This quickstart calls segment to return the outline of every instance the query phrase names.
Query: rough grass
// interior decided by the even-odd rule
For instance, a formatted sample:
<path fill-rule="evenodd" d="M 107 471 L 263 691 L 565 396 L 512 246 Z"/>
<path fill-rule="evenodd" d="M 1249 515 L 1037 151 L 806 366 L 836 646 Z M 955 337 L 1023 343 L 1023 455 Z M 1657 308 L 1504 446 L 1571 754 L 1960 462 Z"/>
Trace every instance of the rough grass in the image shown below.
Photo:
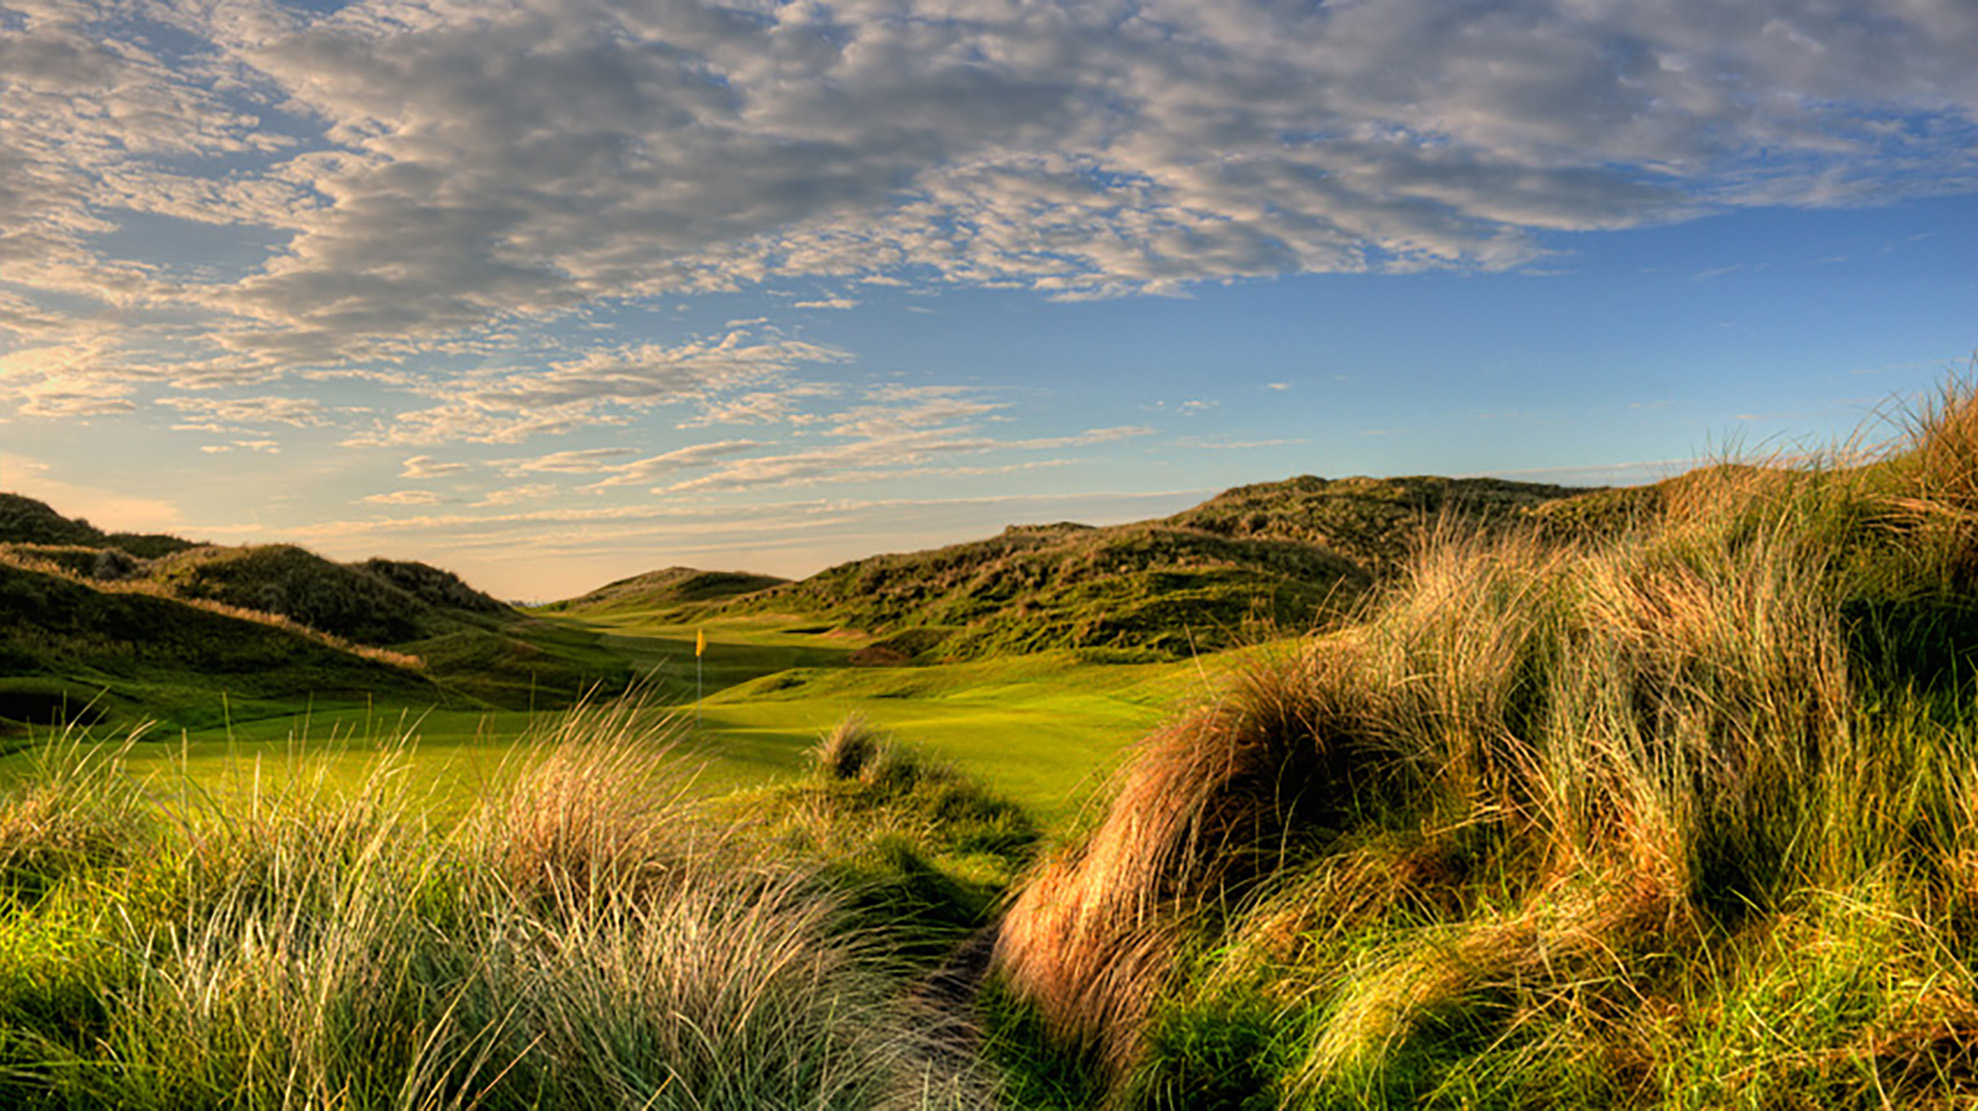
<path fill-rule="evenodd" d="M 223 698 L 250 705 L 254 714 L 314 703 L 385 701 L 398 705 L 543 708 L 571 706 L 594 686 L 623 689 L 634 674 L 624 654 L 603 646 L 604 634 L 566 622 L 522 616 L 474 593 L 450 575 L 424 565 L 371 561 L 370 570 L 331 563 L 297 549 L 194 549 L 147 564 L 106 576 L 99 564 L 118 550 L 0 544 L 0 705 L 0 717 L 47 723 L 65 702 L 127 721 L 158 719 L 175 726 L 199 728 L 218 719 Z M 390 612 L 399 632 L 420 637 L 385 649 L 335 635 L 279 610 L 314 619 L 331 612 L 346 615 L 325 625 L 377 632 Z M 229 590 L 212 590 L 210 580 L 183 576 L 226 568 Z M 241 608 L 250 601 L 272 609 Z"/>
<path fill-rule="evenodd" d="M 629 709 L 593 712 L 523 746 L 511 773 L 457 827 L 435 828 L 405 788 L 401 762 L 383 758 L 363 791 L 345 795 L 292 779 L 278 792 L 162 799 L 164 819 L 147 820 L 113 754 L 63 749 L 48 771 L 0 802 L 9 904 L 0 909 L 0 1103 L 10 1107 L 226 1108 L 767 1108 L 984 1107 L 996 1098 L 990 1075 L 952 1047 L 952 1020 L 907 991 L 910 972 L 880 926 L 857 921 L 846 891 L 815 867 L 763 855 L 733 829 L 688 805 L 663 723 Z"/>
<path fill-rule="evenodd" d="M 1872 460 L 1708 469 L 1625 504 L 1508 529 L 1437 531 L 1350 627 L 1250 673 L 1217 700 L 1145 741 L 1089 835 L 1046 858 L 1020 892 L 1002 934 L 990 1014 L 1021 1091 L 1079 1091 L 1119 1107 L 1872 1106 L 1955 1103 L 1978 1095 L 1972 1052 L 1978 794 L 1978 694 L 1971 689 L 1971 642 L 1948 637 L 1967 611 L 1978 493 L 1978 401 L 1958 387 L 1917 417 L 1909 439 Z"/>
<path fill-rule="evenodd" d="M 749 834 L 780 857 L 814 861 L 849 896 L 854 913 L 867 922 L 887 925 L 899 955 L 931 968 L 974 934 L 993 926 L 1008 888 L 1034 858 L 1042 834 L 1026 812 L 971 778 L 854 716 L 826 731 L 812 750 L 810 774 L 794 782 L 738 795 L 720 804 L 724 809 L 753 816 Z"/>

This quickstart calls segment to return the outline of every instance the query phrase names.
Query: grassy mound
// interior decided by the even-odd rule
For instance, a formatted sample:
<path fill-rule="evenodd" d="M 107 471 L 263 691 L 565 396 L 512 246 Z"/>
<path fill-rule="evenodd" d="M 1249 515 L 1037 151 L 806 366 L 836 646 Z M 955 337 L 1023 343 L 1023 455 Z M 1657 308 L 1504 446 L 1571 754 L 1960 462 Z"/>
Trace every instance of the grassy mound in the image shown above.
<path fill-rule="evenodd" d="M 311 698 L 408 700 L 421 705 L 458 704 L 520 709 L 570 706 L 594 688 L 624 689 L 634 677 L 631 665 L 595 632 L 518 613 L 447 572 L 421 563 L 375 559 L 359 564 L 337 563 L 290 545 L 231 547 L 192 545 L 123 547 L 85 522 L 68 521 L 37 502 L 8 495 L 0 508 L 26 524 L 0 535 L 66 537 L 81 542 L 0 542 L 0 564 L 17 594 L 40 599 L 0 617 L 10 691 L 0 718 L 43 721 L 108 694 L 92 713 L 163 718 L 170 725 L 200 727 L 221 713 L 221 695 L 267 705 L 234 707 L 249 713 L 292 711 Z M 416 684 L 365 669 L 378 661 L 419 672 Z"/>
<path fill-rule="evenodd" d="M 434 605 L 365 567 L 336 563 L 290 544 L 240 547 L 200 547 L 157 560 L 149 570 L 150 578 L 175 595 L 281 615 L 301 624 L 356 642 L 381 646 L 406 643 L 435 631 L 446 620 Z"/>
<path fill-rule="evenodd" d="M 849 896 L 851 909 L 871 927 L 887 929 L 901 955 L 922 964 L 938 961 L 994 922 L 1007 890 L 1034 858 L 1042 835 L 1026 813 L 969 777 L 853 717 L 826 732 L 811 753 L 812 772 L 800 781 L 735 796 L 724 807 L 753 817 L 753 833 L 777 858 L 811 860 Z"/>
<path fill-rule="evenodd" d="M 1066 648 L 1142 649 L 1169 656 L 1229 645 L 1257 627 L 1303 631 L 1344 606 L 1369 580 L 1353 563 L 1311 544 L 1269 539 L 1237 539 L 1150 523 L 1100 529 L 1068 524 L 1009 528 L 995 538 L 920 553 L 881 556 L 837 566 L 808 579 L 753 596 L 747 606 L 812 613 L 869 631 L 935 630 L 946 634 L 914 645 L 920 653 L 966 659 Z"/>
<path fill-rule="evenodd" d="M 674 567 L 646 573 L 615 581 L 577 598 L 552 603 L 539 608 L 546 612 L 597 613 L 673 613 L 696 604 L 725 600 L 778 586 L 789 581 L 778 577 L 740 572 L 705 571 L 684 567 Z"/>
<path fill-rule="evenodd" d="M 289 545 L 236 548 L 203 547 L 151 563 L 149 577 L 174 595 L 274 613 L 356 643 L 384 646 L 418 658 L 434 679 L 460 696 L 504 708 L 545 708 L 571 705 L 595 687 L 623 690 L 634 675 L 624 658 L 603 648 L 598 633 L 526 616 L 463 583 L 455 574 L 420 563 L 373 559 L 361 564 L 341 564 Z"/>
<path fill-rule="evenodd" d="M 22 495 L 0 492 L 0 544 L 68 545 L 95 548 L 113 548 L 141 558 L 154 558 L 196 546 L 193 542 L 174 536 L 158 534 L 105 533 L 85 520 L 66 518 L 44 503 Z"/>
<path fill-rule="evenodd" d="M 1485 478 L 1459 479 L 1428 476 L 1388 478 L 1356 477 L 1334 480 L 1301 475 L 1288 480 L 1237 487 L 1165 520 L 1167 524 L 1234 537 L 1278 539 L 1320 545 L 1349 558 L 1375 577 L 1386 578 L 1402 570 L 1427 528 L 1438 526 L 1487 531 L 1524 520 L 1530 513 L 1565 500 L 1587 497 L 1586 489 Z"/>
<path fill-rule="evenodd" d="M 1039 1106 L 1229 1107 L 1826 1106 L 1948 1105 L 1978 1096 L 1978 881 L 1978 696 L 1969 684 L 1978 638 L 1967 637 L 1978 544 L 1978 400 L 1956 391 L 1921 418 L 1910 442 L 1866 467 L 1717 468 L 1587 515 L 1599 527 L 1448 533 L 1433 540 L 1348 628 L 1256 670 L 1215 703 L 1149 737 L 1090 834 L 1045 860 L 1023 888 L 1001 933 L 994 1018 L 1027 1102 Z"/>

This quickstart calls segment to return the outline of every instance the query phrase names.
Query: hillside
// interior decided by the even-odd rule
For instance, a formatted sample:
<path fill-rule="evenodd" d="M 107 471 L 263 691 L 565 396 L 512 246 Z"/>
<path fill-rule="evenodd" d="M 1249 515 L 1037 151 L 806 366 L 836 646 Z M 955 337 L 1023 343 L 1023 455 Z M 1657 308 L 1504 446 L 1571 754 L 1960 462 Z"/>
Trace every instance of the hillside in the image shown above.
<path fill-rule="evenodd" d="M 892 634 L 911 653 L 933 649 L 943 657 L 972 658 L 1063 648 L 1138 650 L 1174 655 L 1230 644 L 1255 625 L 1300 632 L 1366 588 L 1368 576 L 1350 561 L 1320 546 L 1272 539 L 1235 539 L 1153 523 L 1097 528 L 1069 524 L 1009 528 L 996 537 L 921 553 L 879 556 L 834 567 L 801 582 L 759 594 L 740 604 L 769 609 L 784 607 L 873 632 Z"/>
<path fill-rule="evenodd" d="M 455 575 L 425 565 L 374 560 L 364 564 L 340 564 L 289 544 L 232 548 L 205 546 L 176 553 L 152 563 L 146 577 L 180 597 L 209 600 L 282 615 L 313 628 L 361 643 L 381 646 L 409 642 L 442 632 L 472 615 L 497 615 L 510 612 L 507 606 L 463 584 Z"/>
<path fill-rule="evenodd" d="M 1059 648 L 1168 657 L 1225 647 L 1262 636 L 1303 632 L 1336 618 L 1378 581 L 1392 576 L 1436 521 L 1483 530 L 1530 518 L 1537 508 L 1589 493 L 1575 488 L 1498 480 L 1427 477 L 1326 479 L 1303 476 L 1279 482 L 1238 487 L 1165 519 L 1102 527 L 1066 523 L 1012 527 L 995 537 L 922 552 L 880 555 L 835 566 L 799 582 L 751 587 L 745 582 L 723 582 L 738 593 L 727 599 L 712 591 L 690 598 L 682 588 L 709 575 L 676 568 L 627 579 L 549 609 L 566 613 L 665 612 L 680 621 L 740 613 L 789 613 L 885 638 L 855 658 L 862 663 L 898 663 L 918 659 L 970 659 Z"/>
<path fill-rule="evenodd" d="M 1165 519 L 1164 524 L 1238 538 L 1276 539 L 1319 545 L 1347 557 L 1375 578 L 1387 578 L 1399 571 L 1422 539 L 1424 526 L 1445 519 L 1463 528 L 1490 528 L 1522 520 L 1541 507 L 1590 494 L 1588 489 L 1485 478 L 1460 479 L 1431 476 L 1384 478 L 1353 477 L 1334 480 L 1301 475 L 1288 480 L 1237 487 Z"/>
<path fill-rule="evenodd" d="M 190 726 L 218 720 L 227 709 L 216 695 L 224 690 L 236 714 L 254 715 L 264 703 L 283 703 L 302 696 L 361 702 L 369 698 L 444 701 L 445 695 L 421 670 L 388 656 L 363 653 L 287 623 L 211 609 L 152 594 L 104 590 L 51 572 L 39 571 L 0 560 L 0 719 L 46 723 L 74 716 L 152 718 Z"/>
<path fill-rule="evenodd" d="M 566 705 L 594 685 L 624 687 L 632 669 L 593 632 L 518 613 L 444 570 L 420 563 L 379 559 L 343 564 L 291 545 L 225 546 L 196 544 L 173 537 L 108 533 L 30 498 L 0 493 L 0 561 L 19 596 L 62 601 L 11 607 L 5 615 L 8 650 L 0 669 L 11 689 L 41 693 L 17 696 L 0 718 L 47 717 L 43 704 L 79 706 L 99 698 L 107 709 L 184 725 L 217 713 L 221 697 L 288 703 L 314 699 L 403 698 L 414 703 L 515 708 Z M 403 658 L 411 671 L 377 662 Z"/>
<path fill-rule="evenodd" d="M 706 571 L 685 567 L 671 567 L 618 580 L 576 598 L 551 603 L 539 608 L 546 612 L 585 612 L 615 613 L 645 611 L 670 611 L 700 603 L 717 602 L 782 585 L 790 581 L 779 577 L 741 572 Z"/>

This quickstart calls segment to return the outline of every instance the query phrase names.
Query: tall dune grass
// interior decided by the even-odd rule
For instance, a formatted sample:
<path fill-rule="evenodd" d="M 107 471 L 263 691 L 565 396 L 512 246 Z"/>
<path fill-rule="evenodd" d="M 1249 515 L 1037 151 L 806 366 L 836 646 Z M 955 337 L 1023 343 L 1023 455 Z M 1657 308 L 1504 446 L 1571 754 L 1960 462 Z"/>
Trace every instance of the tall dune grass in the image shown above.
<path fill-rule="evenodd" d="M 40 867 L 41 895 L 0 917 L 0 1103 L 10 1107 L 253 1108 L 976 1108 L 995 1098 L 988 1075 L 952 1050 L 942 1017 L 912 999 L 905 970 L 877 935 L 851 926 L 842 897 L 813 869 L 762 858 L 723 824 L 689 805 L 661 727 L 637 712 L 592 710 L 536 744 L 464 821 L 437 829 L 388 755 L 360 791 L 336 795 L 309 783 L 234 799 L 161 799 L 168 820 L 120 822 L 51 841 L 76 846 L 60 868 Z M 129 794 L 128 783 L 106 762 L 35 780 L 0 805 L 0 831 L 37 815 L 91 809 Z"/>
<path fill-rule="evenodd" d="M 1442 529 L 1349 629 L 1246 676 L 1217 701 L 1145 741 L 1092 834 L 1041 864 L 1012 907 L 996 958 L 1010 999 L 1036 1013 L 1048 1042 L 1090 1055 L 1114 1104 L 1154 1106 L 1836 1105 L 1975 1089 L 1970 1038 L 1978 743 L 1962 614 L 1971 605 L 1963 565 L 1978 535 L 1978 402 L 1960 386 L 1919 416 L 1909 438 L 1879 459 L 1696 471 L 1619 526 L 1563 540 L 1557 529 L 1479 537 Z M 1947 667 L 1912 666 L 1935 651 Z"/>

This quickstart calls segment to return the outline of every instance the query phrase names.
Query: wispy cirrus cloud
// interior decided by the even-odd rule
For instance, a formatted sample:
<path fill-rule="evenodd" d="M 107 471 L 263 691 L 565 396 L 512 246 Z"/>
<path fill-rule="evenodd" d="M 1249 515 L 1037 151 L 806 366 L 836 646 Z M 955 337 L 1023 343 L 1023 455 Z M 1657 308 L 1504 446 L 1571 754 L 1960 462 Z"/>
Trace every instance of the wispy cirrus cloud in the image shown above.
<path fill-rule="evenodd" d="M 313 399 L 281 396 L 265 396 L 220 398 L 182 395 L 160 398 L 158 404 L 180 411 L 180 422 L 172 427 L 179 430 L 217 432 L 227 432 L 260 425 L 279 424 L 298 428 L 322 425 L 327 415 L 324 406 Z"/>
<path fill-rule="evenodd" d="M 624 487 L 650 487 L 654 493 L 716 493 L 805 486 L 821 481 L 866 482 L 911 476 L 1009 473 L 1068 461 L 1027 459 L 984 466 L 959 463 L 963 457 L 1065 451 L 1152 434 L 1153 428 L 1135 425 L 1093 429 L 1067 436 L 1011 438 L 987 432 L 982 422 L 1009 406 L 966 388 L 882 386 L 868 389 L 853 405 L 836 411 L 822 411 L 792 425 L 778 438 L 734 438 L 700 443 L 649 455 L 628 447 L 580 449 L 504 461 L 498 464 L 506 474 L 590 476 L 586 489 L 598 491 Z"/>
<path fill-rule="evenodd" d="M 440 504 L 443 499 L 438 493 L 428 490 L 408 489 L 367 495 L 359 499 L 359 503 L 388 506 L 431 506 Z"/>
<path fill-rule="evenodd" d="M 738 329 L 713 339 L 675 345 L 645 344 L 596 350 L 538 369 L 476 371 L 414 388 L 436 404 L 402 411 L 372 430 L 351 436 L 349 443 L 358 446 L 461 442 L 506 444 L 608 424 L 625 424 L 633 414 L 662 407 L 683 407 L 683 420 L 719 414 L 741 418 L 748 412 L 785 415 L 777 406 L 750 398 L 779 398 L 784 402 L 807 391 L 801 384 L 765 395 L 754 388 L 781 383 L 798 365 L 842 362 L 846 354 L 817 344 L 781 338 L 756 338 Z"/>
<path fill-rule="evenodd" d="M 461 474 L 472 469 L 469 464 L 454 462 L 444 462 L 427 455 L 416 455 L 403 460 L 400 478 L 415 481 L 439 478 Z"/>

